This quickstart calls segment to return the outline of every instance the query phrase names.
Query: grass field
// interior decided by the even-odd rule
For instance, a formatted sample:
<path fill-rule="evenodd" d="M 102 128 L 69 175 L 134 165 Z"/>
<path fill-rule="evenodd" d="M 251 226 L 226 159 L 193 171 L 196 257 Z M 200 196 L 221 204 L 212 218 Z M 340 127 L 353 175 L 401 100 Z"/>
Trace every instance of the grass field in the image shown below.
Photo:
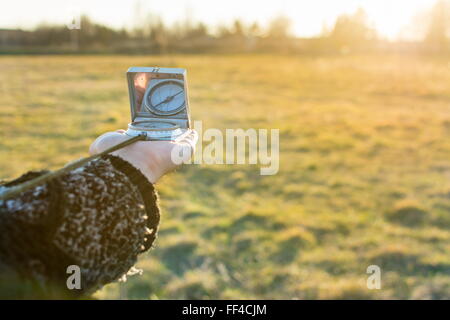
<path fill-rule="evenodd" d="M 192 119 L 203 120 L 203 128 L 280 128 L 280 172 L 274 176 L 260 176 L 258 165 L 189 165 L 164 178 L 159 185 L 163 210 L 162 225 L 156 249 L 143 256 L 137 266 L 145 270 L 143 275 L 130 278 L 120 291 L 129 299 L 230 298 L 338 299 L 359 298 L 378 299 L 401 298 L 450 298 L 450 59 L 400 56 L 365 56 L 317 57 L 248 55 L 234 56 L 155 56 L 0 56 L 0 178 L 12 178 L 29 169 L 56 168 L 75 158 L 84 156 L 91 141 L 105 131 L 125 127 L 129 121 L 129 107 L 125 73 L 129 66 L 178 66 L 188 68 Z M 366 268 L 374 263 L 382 269 L 382 290 L 368 290 Z M 119 285 L 111 284 L 95 295 L 99 298 L 118 298 Z"/>

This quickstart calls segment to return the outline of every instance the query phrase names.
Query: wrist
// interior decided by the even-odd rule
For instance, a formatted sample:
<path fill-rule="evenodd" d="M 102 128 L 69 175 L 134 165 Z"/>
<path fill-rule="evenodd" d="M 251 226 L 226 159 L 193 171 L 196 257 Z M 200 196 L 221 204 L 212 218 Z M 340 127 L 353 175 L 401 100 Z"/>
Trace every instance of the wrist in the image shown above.
<path fill-rule="evenodd" d="M 137 169 L 146 177 L 149 182 L 154 183 L 156 182 L 158 177 L 156 173 L 155 172 L 155 168 L 153 168 L 149 165 L 149 161 L 145 159 L 140 159 L 143 157 L 134 155 L 130 156 L 130 153 L 126 152 L 123 151 L 123 150 L 119 150 L 111 154 L 114 156 L 117 156 L 131 164 L 131 165 Z"/>

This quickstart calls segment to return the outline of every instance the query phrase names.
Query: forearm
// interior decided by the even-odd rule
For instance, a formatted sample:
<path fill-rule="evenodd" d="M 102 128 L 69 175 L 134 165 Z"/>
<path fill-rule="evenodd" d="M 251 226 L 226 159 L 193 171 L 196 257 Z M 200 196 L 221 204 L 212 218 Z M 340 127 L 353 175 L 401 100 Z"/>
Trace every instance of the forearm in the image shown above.
<path fill-rule="evenodd" d="M 152 184 L 136 169 L 125 161 L 119 158 L 109 156 L 92 162 L 85 166 L 49 183 L 26 192 L 16 198 L 0 203 L 0 257 L 3 262 L 23 276 L 37 278 L 48 284 L 65 287 L 67 275 L 66 270 L 69 265 L 78 265 L 82 273 L 82 292 L 89 292 L 122 276 L 135 264 L 138 254 L 150 248 L 155 238 L 159 221 L 159 210 L 157 204 L 157 196 Z M 18 181 L 27 180 L 25 176 Z"/>

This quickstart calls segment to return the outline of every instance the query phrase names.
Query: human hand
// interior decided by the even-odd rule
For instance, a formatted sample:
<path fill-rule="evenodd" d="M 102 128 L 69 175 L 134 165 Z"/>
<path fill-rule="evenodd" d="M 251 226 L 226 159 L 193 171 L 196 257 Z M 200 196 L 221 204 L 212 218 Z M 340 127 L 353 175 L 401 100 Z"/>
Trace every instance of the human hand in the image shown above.
<path fill-rule="evenodd" d="M 189 130 L 180 140 L 174 141 L 138 141 L 112 153 L 111 154 L 122 158 L 130 163 L 144 174 L 150 182 L 155 183 L 165 174 L 173 170 L 183 162 L 189 160 L 194 152 L 198 137 L 196 130 Z M 89 152 L 93 155 L 101 152 L 130 138 L 123 129 L 115 132 L 109 132 L 102 135 L 95 140 L 90 147 Z"/>

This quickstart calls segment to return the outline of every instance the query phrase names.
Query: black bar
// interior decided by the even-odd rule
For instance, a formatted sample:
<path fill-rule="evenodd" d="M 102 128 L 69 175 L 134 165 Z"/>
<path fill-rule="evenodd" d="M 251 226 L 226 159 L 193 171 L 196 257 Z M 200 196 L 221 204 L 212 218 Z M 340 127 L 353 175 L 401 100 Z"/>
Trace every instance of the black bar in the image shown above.
<path fill-rule="evenodd" d="M 16 317 L 31 311 L 36 316 L 52 313 L 62 319 L 69 315 L 73 318 L 79 318 L 83 320 L 88 316 L 99 315 L 103 320 L 106 313 L 114 315 L 116 319 L 131 319 L 135 316 L 141 319 L 288 319 L 316 319 L 326 316 L 333 319 L 342 316 L 363 319 L 376 317 L 382 320 L 387 317 L 392 316 L 394 311 L 403 319 L 408 316 L 421 316 L 429 317 L 433 315 L 439 315 L 444 316 L 449 311 L 450 301 L 333 301 L 265 300 L 210 300 L 200 301 L 178 300 L 105 301 L 87 300 L 85 301 L 0 301 L 0 307 L 5 315 L 10 314 Z"/>

